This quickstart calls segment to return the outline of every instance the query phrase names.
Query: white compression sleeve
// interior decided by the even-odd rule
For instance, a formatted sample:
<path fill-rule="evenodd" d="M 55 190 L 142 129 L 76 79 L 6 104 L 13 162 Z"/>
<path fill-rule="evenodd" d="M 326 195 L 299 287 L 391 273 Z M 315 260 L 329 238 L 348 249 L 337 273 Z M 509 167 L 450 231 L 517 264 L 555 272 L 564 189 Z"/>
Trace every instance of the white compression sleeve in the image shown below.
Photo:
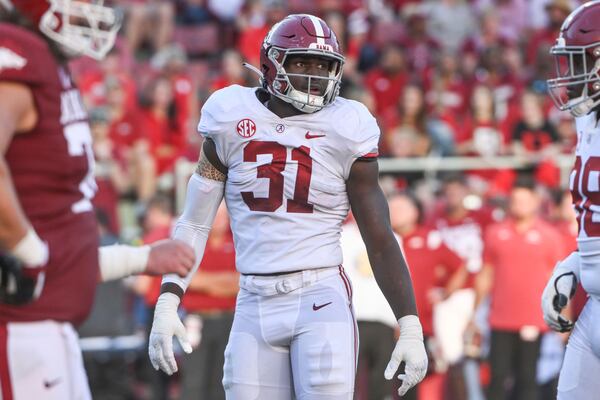
<path fill-rule="evenodd" d="M 194 173 L 190 179 L 188 185 L 185 206 L 182 214 L 177 221 L 173 237 L 186 243 L 194 249 L 196 261 L 191 271 L 183 278 L 175 274 L 168 274 L 163 276 L 162 283 L 173 283 L 186 290 L 202 259 L 208 236 L 218 208 L 223 198 L 225 183 L 223 182 L 206 178 Z"/>
<path fill-rule="evenodd" d="M 123 278 L 135 274 L 142 273 L 146 268 L 151 248 L 147 245 L 143 246 L 115 245 L 103 246 L 99 248 L 99 261 L 101 277 L 102 282 Z"/>

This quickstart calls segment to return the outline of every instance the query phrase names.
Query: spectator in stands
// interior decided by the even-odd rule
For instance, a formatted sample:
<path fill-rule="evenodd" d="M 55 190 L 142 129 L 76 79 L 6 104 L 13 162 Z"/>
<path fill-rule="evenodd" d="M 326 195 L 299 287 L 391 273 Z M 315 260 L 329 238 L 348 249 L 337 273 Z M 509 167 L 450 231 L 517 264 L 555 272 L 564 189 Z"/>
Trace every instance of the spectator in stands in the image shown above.
<path fill-rule="evenodd" d="M 135 399 L 133 375 L 130 370 L 133 362 L 140 354 L 144 344 L 143 339 L 136 340 L 130 306 L 132 298 L 132 293 L 122 279 L 102 283 L 97 286 L 93 308 L 88 318 L 78 329 L 83 358 L 92 397 L 96 400 Z M 101 245 L 110 245 L 118 243 L 118 237 L 111 233 L 108 216 L 100 210 L 96 210 Z M 117 345 L 120 338 L 123 345 Z"/>
<path fill-rule="evenodd" d="M 528 0 L 475 0 L 475 4 L 478 10 L 483 13 L 492 13 L 496 15 L 498 19 L 498 29 L 501 36 L 515 42 L 522 40 L 522 34 L 527 29 L 529 24 L 527 4 Z"/>
<path fill-rule="evenodd" d="M 475 32 L 477 28 L 477 21 L 473 10 L 465 0 L 440 0 L 438 1 L 424 3 L 423 6 L 427 10 L 428 22 L 427 28 L 429 35 L 439 43 L 443 49 L 453 52 L 457 51 L 464 40 Z"/>
<path fill-rule="evenodd" d="M 426 156 L 430 152 L 432 145 L 432 139 L 430 135 L 422 88 L 418 85 L 410 84 L 405 87 L 399 100 L 398 110 L 389 110 L 384 114 L 387 114 L 387 121 L 386 125 L 391 127 L 386 130 L 386 142 L 392 156 L 397 157 L 413 157 Z"/>
<path fill-rule="evenodd" d="M 210 88 L 211 93 L 222 88 L 235 84 L 245 86 L 251 86 L 250 81 L 254 79 L 256 75 L 249 76 L 248 70 L 242 66 L 243 60 L 241 55 L 237 50 L 229 49 L 222 54 L 221 67 L 221 73 L 213 81 Z"/>
<path fill-rule="evenodd" d="M 267 4 L 262 0 L 249 0 L 245 5 L 244 10 L 238 17 L 236 23 L 239 35 L 236 48 L 239 50 L 246 61 L 253 65 L 259 65 L 259 52 L 257 51 L 272 25 L 285 17 L 287 11 L 285 3 L 277 0 L 271 1 Z"/>
<path fill-rule="evenodd" d="M 209 22 L 213 20 L 213 17 L 210 12 L 206 0 L 177 0 L 178 5 L 177 10 L 177 23 L 184 25 L 201 25 Z"/>
<path fill-rule="evenodd" d="M 203 259 L 198 271 L 191 281 L 188 291 L 183 299 L 183 307 L 188 313 L 184 320 L 188 337 L 194 350 L 191 354 L 184 354 L 182 365 L 181 398 L 185 400 L 198 400 L 202 399 L 225 400 L 225 393 L 222 385 L 224 354 L 233 320 L 233 315 L 238 289 L 239 275 L 236 271 L 234 246 L 226 208 L 224 202 L 217 212 L 207 242 Z"/>
<path fill-rule="evenodd" d="M 514 41 L 503 35 L 503 34 L 500 30 L 500 21 L 495 9 L 488 9 L 482 13 L 479 22 L 479 30 L 467 38 L 461 45 L 461 52 L 474 52 L 480 55 L 484 53 L 486 49 L 497 46 L 506 47 L 513 45 Z"/>
<path fill-rule="evenodd" d="M 505 57 L 507 46 L 496 45 L 486 48 L 480 56 L 479 66 L 476 72 L 476 83 L 486 85 L 492 90 L 495 101 L 495 116 L 499 122 L 505 121 L 511 108 L 518 100 L 521 92 L 523 91 L 525 83 L 523 79 L 522 71 L 516 71 L 508 66 L 507 63 L 510 59 Z"/>
<path fill-rule="evenodd" d="M 134 188 L 136 200 L 144 204 L 155 194 L 156 186 L 156 163 L 150 153 L 149 144 L 137 104 L 133 106 L 128 105 L 123 87 L 116 80 L 108 79 L 105 83 L 106 105 L 109 121 L 109 137 L 112 147 L 112 151 L 110 155 L 115 163 L 124 171 L 128 179 L 127 186 L 120 186 L 119 194 L 123 194 L 130 189 Z"/>
<path fill-rule="evenodd" d="M 553 66 L 553 61 L 549 52 L 550 47 L 554 45 L 556 39 L 559 35 L 560 28 L 563 22 L 572 10 L 572 0 L 549 0 L 544 7 L 548 18 L 546 26 L 534 31 L 527 43 L 526 51 L 527 57 L 527 65 L 532 66 L 536 64 Z M 544 79 L 548 76 L 541 76 L 540 79 Z M 554 72 L 551 68 L 547 72 Z"/>
<path fill-rule="evenodd" d="M 424 82 L 424 87 L 426 91 L 426 100 L 429 110 L 434 112 L 447 122 L 454 129 L 454 137 L 457 137 L 458 126 L 468 108 L 468 97 L 470 90 L 470 84 L 464 79 L 460 69 L 460 62 L 454 54 L 449 52 L 439 52 L 433 69 L 429 71 Z"/>
<path fill-rule="evenodd" d="M 130 51 L 135 54 L 140 50 L 143 44 L 149 44 L 153 52 L 161 49 L 171 40 L 175 24 L 175 7 L 174 2 L 167 0 L 121 0 L 126 10 L 127 18 L 124 32 L 127 45 Z"/>
<path fill-rule="evenodd" d="M 575 128 L 575 124 L 572 116 L 568 113 L 560 112 L 558 115 L 557 121 L 555 121 L 556 130 L 559 138 L 557 145 L 560 153 L 563 154 L 574 154 L 577 142 L 577 132 Z"/>
<path fill-rule="evenodd" d="M 163 195 L 155 195 L 148 203 L 142 221 L 143 231 L 142 242 L 145 244 L 150 244 L 169 237 L 174 224 L 173 204 L 170 198 Z M 135 292 L 142 297 L 145 304 L 147 313 L 145 332 L 147 341 L 153 319 L 154 307 L 159 296 L 161 280 L 161 277 L 138 276 L 136 280 L 134 287 Z M 173 378 L 165 374 L 160 373 L 154 370 L 149 363 L 143 362 L 144 374 L 147 378 L 150 391 L 150 400 L 162 400 L 169 399 L 171 388 L 174 382 Z"/>
<path fill-rule="evenodd" d="M 432 372 L 444 372 L 447 367 L 443 356 L 439 351 L 439 346 L 436 336 L 443 335 L 443 331 L 435 333 L 433 319 L 434 307 L 464 285 L 468 274 L 463 260 L 444 244 L 440 233 L 423 225 L 423 209 L 419 200 L 412 193 L 404 192 L 392 196 L 389 201 L 391 223 L 393 231 L 400 236 L 403 250 L 409 266 L 414 287 L 418 311 L 423 324 L 423 331 L 429 352 L 433 361 L 430 364 Z M 419 397 L 427 400 L 442 399 L 442 393 L 449 393 L 454 400 L 466 400 L 466 393 L 461 364 L 449 370 L 447 388 L 442 390 L 442 376 L 431 376 L 427 378 L 418 386 Z"/>
<path fill-rule="evenodd" d="M 207 4 L 209 11 L 217 18 L 220 31 L 220 41 L 225 48 L 231 48 L 235 46 L 235 35 L 236 37 L 235 21 L 240 12 L 245 2 L 244 0 L 208 0 L 208 4 Z"/>
<path fill-rule="evenodd" d="M 532 179 L 519 178 L 515 183 L 510 193 L 508 220 L 490 226 L 485 233 L 484 244 L 484 266 L 476 278 L 477 305 L 485 296 L 490 295 L 491 307 L 489 320 L 491 329 L 491 343 L 490 356 L 491 380 L 488 400 L 504 400 L 511 389 L 507 386 L 510 378 L 514 378 L 514 395 L 519 399 L 537 399 L 536 374 L 536 365 L 540 349 L 540 334 L 548 330 L 539 311 L 539 297 L 555 264 L 564 254 L 561 238 L 556 229 L 539 217 L 540 200 Z"/>
<path fill-rule="evenodd" d="M 543 100 L 535 93 L 531 91 L 526 91 L 521 98 L 521 112 L 522 118 L 515 126 L 512 133 L 512 146 L 514 154 L 525 156 L 531 160 L 534 164 L 535 175 L 538 182 L 548 187 L 555 188 L 560 184 L 560 171 L 554 162 L 554 158 L 558 153 L 558 144 L 559 139 L 557 131 L 546 117 L 542 108 Z"/>
<path fill-rule="evenodd" d="M 463 312 L 464 307 L 474 308 L 474 292 L 473 285 L 474 277 L 480 270 L 482 266 L 483 244 L 483 234 L 486 229 L 494 220 L 491 210 L 481 206 L 477 201 L 481 203 L 481 199 L 471 193 L 467 185 L 466 178 L 463 174 L 448 174 L 443 180 L 440 199 L 441 206 L 431 219 L 432 226 L 440 233 L 445 244 L 465 261 L 467 270 L 470 275 L 463 289 L 454 296 L 453 310 L 449 313 L 453 318 L 452 327 L 456 327 L 460 330 L 447 330 L 446 335 L 450 345 L 459 346 L 463 344 L 462 339 L 465 335 L 466 324 L 460 329 L 462 323 L 460 316 L 465 315 L 470 319 L 474 320 L 478 332 L 488 333 L 487 315 L 489 304 L 485 303 L 474 312 L 470 311 Z M 472 400 L 483 400 L 484 396 L 480 380 L 479 368 L 480 354 L 468 354 L 463 348 L 461 355 L 459 351 L 448 355 L 449 361 L 454 364 L 464 358 L 464 376 L 468 398 Z"/>
<path fill-rule="evenodd" d="M 177 44 L 170 44 L 155 54 L 152 58 L 150 63 L 156 73 L 168 79 L 171 83 L 173 96 L 174 106 L 176 110 L 176 125 L 185 132 L 186 138 L 190 135 L 197 136 L 196 131 L 196 127 L 197 115 L 199 108 L 195 92 L 194 84 L 188 72 L 188 58 L 183 48 Z M 197 154 L 194 151 L 194 162 Z"/>
<path fill-rule="evenodd" d="M 348 49 L 346 55 L 346 63 L 344 69 L 344 76 L 350 74 L 353 80 L 355 71 L 365 72 L 377 64 L 377 51 L 374 45 L 369 41 L 370 25 L 368 13 L 363 9 L 358 9 L 349 14 L 347 21 L 348 41 Z"/>
<path fill-rule="evenodd" d="M 406 36 L 402 39 L 402 44 L 405 49 L 410 67 L 417 75 L 422 76 L 433 66 L 434 61 L 437 57 L 437 54 L 440 50 L 440 44 L 428 35 L 426 27 L 426 16 L 421 12 L 415 10 L 406 16 Z"/>
<path fill-rule="evenodd" d="M 546 117 L 542 108 L 543 100 L 539 95 L 531 91 L 525 91 L 521 98 L 521 120 L 517 122 L 512 133 L 512 142 L 513 152 L 518 155 L 527 155 L 537 160 L 555 156 L 557 152 L 557 143 L 559 140 L 558 134 L 555 128 Z"/>
<path fill-rule="evenodd" d="M 577 216 L 573 207 L 572 197 L 569 190 L 564 190 L 558 189 L 551 192 L 551 204 L 548 212 L 549 222 L 553 224 L 562 237 L 562 243 L 564 243 L 565 251 L 564 258 L 577 249 L 577 244 L 576 240 L 578 229 Z"/>
<path fill-rule="evenodd" d="M 93 201 L 94 207 L 100 211 L 105 217 L 107 221 L 106 225 L 107 231 L 114 235 L 118 235 L 120 230 L 120 225 L 117 211 L 119 196 L 129 188 L 130 182 L 127 172 L 120 163 L 116 160 L 116 154 L 115 144 L 110 136 L 110 122 L 107 110 L 103 108 L 90 109 L 90 125 L 93 141 L 93 149 L 95 161 L 95 176 L 98 187 L 97 193 Z"/>
<path fill-rule="evenodd" d="M 92 68 L 83 72 L 78 79 L 80 88 L 85 104 L 89 107 L 105 106 L 107 100 L 106 85 L 107 81 L 116 81 L 125 93 L 127 107 L 134 107 L 137 101 L 137 86 L 133 77 L 125 66 L 125 51 L 116 45 L 99 64 L 99 68 Z"/>
<path fill-rule="evenodd" d="M 157 163 L 157 174 L 159 179 L 167 177 L 172 173 L 175 161 L 183 153 L 186 143 L 186 129 L 181 123 L 171 81 L 166 77 L 160 76 L 148 84 L 143 90 L 141 103 L 142 107 L 141 118 L 143 130 L 150 144 L 150 151 Z"/>
<path fill-rule="evenodd" d="M 365 75 L 364 79 L 364 83 L 366 87 L 372 94 L 376 102 L 376 114 L 381 115 L 396 105 L 399 98 L 408 79 L 406 61 L 404 51 L 401 47 L 395 44 L 388 44 L 383 48 L 379 64 Z"/>
<path fill-rule="evenodd" d="M 368 258 L 367 252 L 356 223 L 351 217 L 343 227 L 341 237 L 341 243 L 344 262 L 344 269 L 349 276 L 353 283 L 353 304 L 360 337 L 355 392 L 356 400 L 382 400 L 391 398 L 393 391 L 393 382 L 384 379 L 384 371 L 389 360 L 389 353 L 393 350 L 398 332 L 395 331 L 397 324 L 393 313 L 375 280 Z"/>
<path fill-rule="evenodd" d="M 484 157 L 494 157 L 506 154 L 506 132 L 505 125 L 498 120 L 496 114 L 496 104 L 493 90 L 485 85 L 476 85 L 473 91 L 471 99 L 471 108 L 463 123 L 457 142 L 456 150 L 459 155 Z M 468 171 L 470 186 L 479 194 L 492 197 L 503 196 L 509 191 L 514 179 L 514 172 L 510 170 L 492 169 Z"/>
<path fill-rule="evenodd" d="M 495 101 L 492 90 L 488 86 L 478 85 L 473 90 L 471 98 L 470 111 L 463 124 L 463 127 L 457 139 L 456 152 L 461 155 L 473 155 L 485 157 L 496 156 L 504 153 L 504 135 L 496 118 Z"/>

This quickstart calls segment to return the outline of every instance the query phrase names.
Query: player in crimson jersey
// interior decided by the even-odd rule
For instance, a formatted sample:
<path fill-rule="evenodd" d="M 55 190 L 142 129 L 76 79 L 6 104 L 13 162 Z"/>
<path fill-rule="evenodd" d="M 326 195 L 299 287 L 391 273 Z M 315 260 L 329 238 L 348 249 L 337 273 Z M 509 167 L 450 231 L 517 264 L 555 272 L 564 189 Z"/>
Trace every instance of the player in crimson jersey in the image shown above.
<path fill-rule="evenodd" d="M 341 265 L 340 231 L 350 207 L 364 239 L 375 276 L 400 325 L 400 336 L 384 375 L 391 380 L 403 360 L 406 364 L 399 391 L 401 395 L 421 380 L 426 372 L 427 360 L 411 282 L 406 263 L 390 227 L 387 203 L 378 184 L 377 146 L 379 139 L 379 129 L 373 117 L 361 103 L 337 97 L 344 60 L 334 33 L 322 19 L 310 15 L 290 15 L 272 27 L 261 46 L 261 88 L 249 88 L 233 85 L 215 92 L 204 104 L 198 130 L 206 138 L 196 172 L 189 181 L 185 210 L 176 227 L 174 236 L 195 246 L 197 261 L 202 258 L 208 232 L 221 199 L 225 197 L 230 216 L 236 251 L 236 265 L 241 277 L 234 321 L 225 356 L 223 385 L 228 399 L 349 399 L 353 398 L 357 338 L 351 300 L 351 285 Z M 153 365 L 171 375 L 177 370 L 172 348 L 172 338 L 175 334 L 186 351 L 191 351 L 176 310 L 191 278 L 191 273 L 185 280 L 170 275 L 163 278 L 162 292 L 156 306 L 149 351 Z"/>
<path fill-rule="evenodd" d="M 557 68 L 557 77 L 548 81 L 550 93 L 557 106 L 562 110 L 568 110 L 575 118 L 577 133 L 576 162 L 570 177 L 570 188 L 578 222 L 577 250 L 557 265 L 542 295 L 542 308 L 545 320 L 551 328 L 560 331 L 573 330 L 569 340 L 559 379 L 557 398 L 563 400 L 596 398 L 600 390 L 600 336 L 600 149 L 600 129 L 598 123 L 600 115 L 600 31 L 597 26 L 600 21 L 600 0 L 586 2 L 570 14 L 564 22 L 551 52 L 555 57 Z M 568 306 L 579 280 L 589 297 L 575 325 L 560 315 L 561 310 Z"/>
<path fill-rule="evenodd" d="M 173 272 L 185 275 L 193 265 L 194 251 L 182 242 L 167 241 L 150 247 L 111 246 L 99 248 L 96 223 L 91 202 L 95 189 L 90 131 L 86 112 L 66 66 L 67 56 L 83 54 L 100 59 L 113 44 L 119 23 L 112 10 L 97 3 L 63 0 L 0 0 L 0 145 L 0 238 L 2 278 L 0 282 L 0 394 L 1 400 L 60 399 L 91 399 L 74 326 L 82 322 L 90 311 L 97 282 L 143 272 L 158 274 Z"/>

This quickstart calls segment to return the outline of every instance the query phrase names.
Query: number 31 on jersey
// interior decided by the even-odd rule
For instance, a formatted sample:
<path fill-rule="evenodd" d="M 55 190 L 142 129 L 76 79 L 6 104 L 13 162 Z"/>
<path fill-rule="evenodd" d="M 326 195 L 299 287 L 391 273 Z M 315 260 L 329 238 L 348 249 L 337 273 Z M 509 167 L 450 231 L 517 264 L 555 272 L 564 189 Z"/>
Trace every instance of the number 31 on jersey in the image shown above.
<path fill-rule="evenodd" d="M 272 162 L 257 167 L 257 178 L 264 178 L 269 179 L 269 190 L 267 198 L 256 197 L 253 192 L 240 192 L 244 201 L 252 211 L 275 212 L 284 202 L 284 178 L 283 174 L 287 161 L 287 150 L 285 146 L 273 141 L 252 141 L 244 148 L 243 155 L 244 162 L 257 162 L 257 155 L 272 155 Z M 309 147 L 301 146 L 292 150 L 291 155 L 292 160 L 297 162 L 298 166 L 296 176 L 294 194 L 292 199 L 286 199 L 286 211 L 290 213 L 313 213 L 313 205 L 308 203 L 308 199 L 312 170 L 312 160 Z"/>

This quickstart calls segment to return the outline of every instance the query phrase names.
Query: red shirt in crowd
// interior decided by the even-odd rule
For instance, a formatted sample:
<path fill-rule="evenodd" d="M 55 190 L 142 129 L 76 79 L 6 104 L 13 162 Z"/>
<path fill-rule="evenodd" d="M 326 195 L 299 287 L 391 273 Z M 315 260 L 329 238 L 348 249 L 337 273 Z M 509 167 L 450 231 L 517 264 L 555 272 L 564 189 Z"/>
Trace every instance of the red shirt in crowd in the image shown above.
<path fill-rule="evenodd" d="M 184 152 L 186 141 L 184 128 L 178 125 L 178 121 L 167 118 L 162 119 L 158 117 L 150 110 L 144 110 L 140 114 L 144 132 L 149 141 L 151 152 L 157 164 L 157 172 L 159 175 L 172 169 L 177 158 Z M 169 152 L 163 154 L 162 149 L 169 147 Z"/>
<path fill-rule="evenodd" d="M 458 255 L 465 260 L 466 266 L 470 274 L 465 286 L 468 287 L 473 287 L 474 277 L 476 273 L 480 271 L 482 264 L 483 246 L 483 236 L 486 229 L 493 221 L 492 213 L 488 210 L 469 210 L 461 218 L 450 218 L 443 209 L 431 218 L 431 225 L 441 234 L 445 245 Z"/>
<path fill-rule="evenodd" d="M 89 102 L 88 107 L 94 107 L 101 106 L 106 104 L 106 82 L 107 78 L 104 72 L 95 70 L 85 73 L 83 73 L 79 81 L 80 90 L 84 98 Z M 126 105 L 129 107 L 134 107 L 137 103 L 137 90 L 135 81 L 129 74 L 121 73 L 113 77 L 117 79 L 120 87 L 122 88 L 125 93 L 126 99 Z"/>
<path fill-rule="evenodd" d="M 245 29 L 240 32 L 237 44 L 237 48 L 248 63 L 255 65 L 259 65 L 260 62 L 258 49 L 259 49 L 265 37 L 268 33 L 270 28 L 267 24 L 259 27 L 250 27 Z"/>
<path fill-rule="evenodd" d="M 487 230 L 484 237 L 484 263 L 491 266 L 493 270 L 493 282 L 491 294 L 491 307 L 489 320 L 491 329 L 511 331 L 518 331 L 524 326 L 534 326 L 543 331 L 547 330 L 540 311 L 540 296 L 556 263 L 564 254 L 561 236 L 556 229 L 546 222 L 538 219 L 524 232 L 517 231 L 514 220 L 509 220 L 492 225 Z"/>
<path fill-rule="evenodd" d="M 109 128 L 109 137 L 113 145 L 113 155 L 116 160 L 126 167 L 128 162 L 130 152 L 135 143 L 139 140 L 144 139 L 146 133 L 141 131 L 145 128 L 142 127 L 138 108 L 130 109 L 119 119 L 112 122 Z"/>
<path fill-rule="evenodd" d="M 222 243 L 216 247 L 212 246 L 210 241 L 207 243 L 202 261 L 198 270 L 205 272 L 236 272 L 234 244 L 231 235 L 227 235 Z M 190 289 L 183 298 L 183 305 L 186 310 L 191 312 L 220 311 L 234 311 L 236 300 L 236 296 L 226 297 L 217 297 Z"/>
<path fill-rule="evenodd" d="M 444 287 L 453 273 L 465 263 L 445 245 L 439 232 L 425 228 L 419 228 L 410 234 L 402 238 L 402 248 L 410 270 L 418 310 L 423 329 L 424 335 L 433 336 L 433 311 L 432 304 L 428 298 L 432 289 Z"/>
<path fill-rule="evenodd" d="M 377 68 L 376 68 L 366 74 L 364 81 L 367 88 L 372 94 L 375 100 L 376 114 L 381 115 L 388 107 L 395 107 L 402 93 L 404 87 L 407 81 L 407 73 L 398 73 L 394 76 L 390 76 L 383 71 Z"/>

